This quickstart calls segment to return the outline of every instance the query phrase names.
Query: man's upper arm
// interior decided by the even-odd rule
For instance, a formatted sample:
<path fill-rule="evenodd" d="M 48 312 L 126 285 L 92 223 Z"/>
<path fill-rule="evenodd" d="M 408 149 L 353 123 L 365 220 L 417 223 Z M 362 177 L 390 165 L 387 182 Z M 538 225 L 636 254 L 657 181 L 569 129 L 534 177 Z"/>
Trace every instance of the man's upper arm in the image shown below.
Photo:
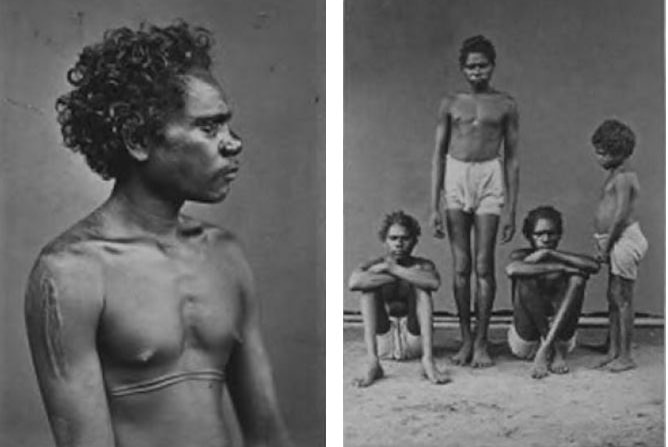
<path fill-rule="evenodd" d="M 270 362 L 261 336 L 258 304 L 255 297 L 255 288 L 252 272 L 239 246 L 233 242 L 228 253 L 236 267 L 243 303 L 242 329 L 241 340 L 234 348 L 227 367 L 228 387 L 247 445 L 289 445 L 287 434 L 280 413 L 276 397 Z"/>
<path fill-rule="evenodd" d="M 103 298 L 100 285 L 89 263 L 58 255 L 42 255 L 36 263 L 30 275 L 25 301 L 26 326 L 35 370 L 56 442 L 58 447 L 90 446 L 95 447 L 113 447 L 114 443 L 100 363 L 96 347 L 96 334 Z"/>
<path fill-rule="evenodd" d="M 436 148 L 439 153 L 443 154 L 447 152 L 450 133 L 450 107 L 453 99 L 449 96 L 446 96 L 441 102 L 438 113 L 435 141 L 436 143 Z"/>
<path fill-rule="evenodd" d="M 505 121 L 504 132 L 506 157 L 510 156 L 514 157 L 518 141 L 519 129 L 519 113 L 516 101 L 512 97 L 508 97 L 509 105 Z M 510 154 L 507 152 L 510 151 Z"/>

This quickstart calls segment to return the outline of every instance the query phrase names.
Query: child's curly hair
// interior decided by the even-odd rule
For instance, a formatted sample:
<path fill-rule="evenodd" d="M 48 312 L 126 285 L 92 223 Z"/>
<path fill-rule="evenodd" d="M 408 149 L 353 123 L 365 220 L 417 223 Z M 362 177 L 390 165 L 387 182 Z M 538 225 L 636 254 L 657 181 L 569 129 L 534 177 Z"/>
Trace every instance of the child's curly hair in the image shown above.
<path fill-rule="evenodd" d="M 68 71 L 67 78 L 75 89 L 57 99 L 56 108 L 65 146 L 84 155 L 88 165 L 104 179 L 117 178 L 125 175 L 130 158 L 125 146 L 128 141 L 144 143 L 158 137 L 170 113 L 184 106 L 184 85 L 180 76 L 194 69 L 208 70 L 211 63 L 209 52 L 212 42 L 209 31 L 199 27 L 191 27 L 183 21 L 178 21 L 172 25 L 160 28 L 143 22 L 137 31 L 125 27 L 107 31 L 104 35 L 102 42 L 84 48 L 75 66 Z"/>
<path fill-rule="evenodd" d="M 380 240 L 384 242 L 390 227 L 396 224 L 401 226 L 407 229 L 411 237 L 415 240 L 421 235 L 421 229 L 418 220 L 400 210 L 386 215 L 384 218 L 378 233 Z"/>
<path fill-rule="evenodd" d="M 462 44 L 459 56 L 459 62 L 460 66 L 464 66 L 468 57 L 469 53 L 481 53 L 485 55 L 492 65 L 495 65 L 496 53 L 495 49 L 491 41 L 484 36 L 480 35 L 476 35 L 465 40 Z"/>
<path fill-rule="evenodd" d="M 592 136 L 591 141 L 595 148 L 600 149 L 613 156 L 622 156 L 627 159 L 633 153 L 635 145 L 635 135 L 629 126 L 620 121 L 613 119 L 608 119 L 598 126 Z"/>

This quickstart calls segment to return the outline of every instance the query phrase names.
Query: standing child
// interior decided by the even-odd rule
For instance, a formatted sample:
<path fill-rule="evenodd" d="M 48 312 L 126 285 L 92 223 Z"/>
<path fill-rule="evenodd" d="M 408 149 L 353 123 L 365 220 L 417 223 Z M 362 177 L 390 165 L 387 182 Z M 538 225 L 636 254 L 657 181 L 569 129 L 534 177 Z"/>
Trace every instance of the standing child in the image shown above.
<path fill-rule="evenodd" d="M 634 314 L 633 307 L 633 289 L 637 274 L 639 263 L 647 251 L 648 244 L 642 232 L 636 216 L 635 207 L 639 191 L 639 184 L 637 176 L 627 162 L 633 151 L 635 144 L 635 136 L 632 130 L 625 124 L 616 120 L 606 120 L 596 130 L 592 137 L 592 142 L 598 162 L 609 174 L 604 183 L 595 216 L 595 237 L 600 261 L 609 263 L 608 301 L 609 305 L 610 335 L 608 354 L 598 366 L 616 372 L 632 369 L 636 366 L 631 357 L 631 344 Z"/>

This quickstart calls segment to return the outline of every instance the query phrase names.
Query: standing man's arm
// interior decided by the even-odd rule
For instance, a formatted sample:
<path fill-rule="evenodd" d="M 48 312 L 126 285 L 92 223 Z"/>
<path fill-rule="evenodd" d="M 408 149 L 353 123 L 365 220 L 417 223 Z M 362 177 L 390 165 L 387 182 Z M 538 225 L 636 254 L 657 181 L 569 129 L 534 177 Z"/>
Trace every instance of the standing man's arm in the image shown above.
<path fill-rule="evenodd" d="M 441 213 L 441 197 L 444 187 L 444 180 L 446 161 L 446 156 L 449 146 L 451 134 L 451 123 L 449 111 L 451 99 L 447 96 L 442 102 L 439 110 L 438 121 L 435 137 L 435 147 L 432 162 L 432 176 L 431 181 L 432 185 L 431 198 L 431 224 L 434 232 L 434 236 L 438 238 L 443 238 L 445 234 L 443 227 L 443 217 Z"/>
<path fill-rule="evenodd" d="M 286 447 L 293 446 L 281 415 L 276 395 L 270 362 L 261 336 L 258 306 L 254 296 L 254 285 L 251 272 L 240 249 L 234 248 L 232 252 L 233 261 L 238 268 L 243 304 L 241 340 L 235 347 L 229 360 L 226 371 L 227 383 L 244 439 L 246 447 Z"/>
<path fill-rule="evenodd" d="M 115 442 L 111 425 L 102 372 L 96 346 L 96 335 L 99 319 L 103 306 L 103 296 L 97 276 L 88 263 L 56 255 L 46 255 L 39 258 L 30 275 L 25 301 L 25 316 L 30 347 L 40 389 L 57 447 L 115 447 Z"/>
<path fill-rule="evenodd" d="M 515 222 L 517 202 L 519 187 L 519 160 L 518 156 L 519 124 L 519 113 L 515 101 L 511 98 L 511 102 L 510 109 L 505 119 L 504 132 L 504 177 L 507 202 L 504 208 L 501 226 L 502 243 L 511 241 L 515 231 Z"/>

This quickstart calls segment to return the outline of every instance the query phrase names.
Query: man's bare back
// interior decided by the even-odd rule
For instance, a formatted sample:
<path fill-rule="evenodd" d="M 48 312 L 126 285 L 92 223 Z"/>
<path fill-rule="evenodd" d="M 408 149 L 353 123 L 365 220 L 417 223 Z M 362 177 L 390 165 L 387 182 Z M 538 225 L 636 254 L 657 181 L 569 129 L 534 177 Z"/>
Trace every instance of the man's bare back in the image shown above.
<path fill-rule="evenodd" d="M 451 136 L 448 154 L 459 161 L 484 161 L 500 157 L 500 150 L 504 135 L 505 124 L 509 116 L 516 112 L 516 105 L 511 96 L 506 93 L 493 90 L 485 93 L 457 93 L 445 99 L 442 104 L 442 119 L 450 119 L 451 127 Z"/>
<path fill-rule="evenodd" d="M 28 322 L 34 333 L 42 332 L 43 337 L 30 340 L 42 352 L 52 374 L 52 380 L 69 379 L 72 360 L 67 351 L 70 344 L 95 343 L 101 369 L 112 428 L 118 446 L 179 445 L 216 446 L 225 445 L 229 437 L 223 418 L 221 399 L 227 363 L 236 345 L 241 342 L 244 319 L 244 294 L 248 292 L 250 274 L 238 246 L 231 233 L 183 217 L 176 237 L 161 239 L 119 226 L 114 216 L 102 207 L 47 246 L 38 260 L 29 283 L 29 290 L 47 289 L 48 293 L 29 293 L 28 307 L 34 307 Z M 81 324 L 81 328 L 64 330 L 63 321 L 75 317 Z M 87 340 L 91 335 L 85 327 L 97 328 L 94 340 Z"/>

